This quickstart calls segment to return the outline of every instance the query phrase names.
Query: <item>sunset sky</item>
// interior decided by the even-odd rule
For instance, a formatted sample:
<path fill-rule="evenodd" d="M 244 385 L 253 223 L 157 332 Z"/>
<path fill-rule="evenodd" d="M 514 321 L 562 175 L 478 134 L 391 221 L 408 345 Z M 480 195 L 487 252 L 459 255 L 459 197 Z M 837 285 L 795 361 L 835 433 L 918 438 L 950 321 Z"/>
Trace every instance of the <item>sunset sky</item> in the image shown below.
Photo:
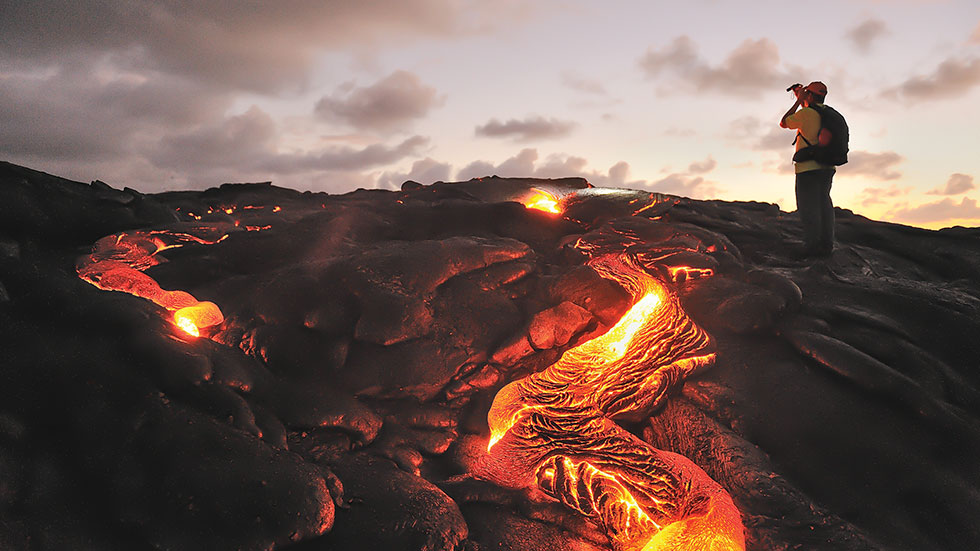
<path fill-rule="evenodd" d="M 698 198 L 776 202 L 786 211 L 795 210 L 791 158 L 793 132 L 778 128 L 779 117 L 794 101 L 786 86 L 821 79 L 829 88 L 827 102 L 845 115 L 851 128 L 851 162 L 837 171 L 832 194 L 835 204 L 872 218 L 932 228 L 954 225 L 980 226 L 980 3 L 975 0 L 861 0 L 816 2 L 695 0 L 679 1 L 466 1 L 462 0 L 338 1 L 198 1 L 102 0 L 42 1 L 0 0 L 0 159 L 78 180 L 101 180 L 147 192 L 208 187 L 231 181 L 273 181 L 276 185 L 335 193 L 362 187 L 397 188 L 406 178 L 426 183 L 490 175 L 551 177 L 583 176 L 596 185 L 646 189 Z"/>

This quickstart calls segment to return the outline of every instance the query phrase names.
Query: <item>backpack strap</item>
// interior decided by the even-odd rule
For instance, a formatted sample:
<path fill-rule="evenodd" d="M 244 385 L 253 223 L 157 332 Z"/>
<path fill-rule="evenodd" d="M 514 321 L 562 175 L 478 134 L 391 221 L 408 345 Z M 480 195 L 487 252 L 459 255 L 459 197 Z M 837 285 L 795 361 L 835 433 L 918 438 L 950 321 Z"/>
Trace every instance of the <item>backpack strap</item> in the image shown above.
<path fill-rule="evenodd" d="M 798 130 L 796 137 L 792 143 L 791 145 L 796 145 L 797 141 L 797 140 L 802 138 L 803 140 L 807 145 L 808 146 L 812 146 L 813 144 L 808 141 L 803 135 L 801 131 Z"/>
<path fill-rule="evenodd" d="M 809 146 L 813 146 L 813 144 L 806 139 L 802 134 L 802 130 L 798 130 L 796 136 L 793 141 L 791 145 L 796 145 L 798 139 L 802 138 L 805 143 Z M 818 139 L 821 130 L 823 129 L 823 116 L 820 109 L 815 106 L 808 106 L 816 112 L 820 118 L 820 128 L 818 131 Z"/>

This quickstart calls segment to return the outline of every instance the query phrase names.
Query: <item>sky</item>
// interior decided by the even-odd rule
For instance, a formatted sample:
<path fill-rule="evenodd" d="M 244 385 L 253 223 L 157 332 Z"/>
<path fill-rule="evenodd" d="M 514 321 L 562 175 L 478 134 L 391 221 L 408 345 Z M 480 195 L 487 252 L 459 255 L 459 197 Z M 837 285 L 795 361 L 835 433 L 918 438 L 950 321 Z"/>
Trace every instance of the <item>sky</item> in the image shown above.
<path fill-rule="evenodd" d="M 830 0 L 812 4 L 754 0 L 629 1 L 309 0 L 197 0 L 0 0 L 0 159 L 81 181 L 99 180 L 145 192 L 213 187 L 225 182 L 266 181 L 295 189 L 343 193 L 360 187 L 396 189 L 408 178 L 425 184 L 494 175 L 505 177 L 585 177 L 596 186 L 627 187 L 697 198 L 778 203 L 785 212 L 795 210 L 791 159 L 793 132 L 777 127 L 780 118 L 796 99 L 784 89 L 796 82 L 824 81 L 829 91 L 826 102 L 845 115 L 850 127 L 850 163 L 839 168 L 831 192 L 835 205 L 874 219 L 932 228 L 980 225 L 980 4 L 974 0 Z"/>

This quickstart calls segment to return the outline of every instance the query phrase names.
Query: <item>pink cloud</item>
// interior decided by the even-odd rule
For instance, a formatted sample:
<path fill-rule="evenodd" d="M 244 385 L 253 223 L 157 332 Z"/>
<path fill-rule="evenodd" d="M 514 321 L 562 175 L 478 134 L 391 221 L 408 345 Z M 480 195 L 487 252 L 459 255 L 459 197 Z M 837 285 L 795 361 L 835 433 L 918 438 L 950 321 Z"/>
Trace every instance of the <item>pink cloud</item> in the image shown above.
<path fill-rule="evenodd" d="M 540 163 L 538 151 L 533 148 L 525 148 L 515 155 L 498 164 L 480 160 L 469 163 L 457 172 L 455 179 L 461 181 L 493 175 L 504 177 L 531 177 L 544 178 L 583 177 L 594 185 L 601 187 L 622 187 L 640 189 L 651 184 L 644 180 L 630 180 L 630 165 L 624 161 L 617 162 L 605 172 L 588 168 L 588 160 L 578 156 L 562 154 L 551 154 Z"/>
<path fill-rule="evenodd" d="M 694 162 L 689 165 L 688 172 L 696 174 L 702 174 L 710 172 L 717 166 L 717 163 L 710 154 L 704 161 Z"/>
<path fill-rule="evenodd" d="M 649 188 L 658 192 L 699 199 L 705 199 L 717 197 L 720 190 L 715 182 L 709 181 L 700 176 L 694 176 L 686 174 L 672 173 L 666 177 L 648 185 Z"/>
<path fill-rule="evenodd" d="M 697 135 L 697 131 L 692 128 L 684 128 L 672 126 L 663 131 L 663 135 L 670 137 L 679 138 L 685 138 L 692 137 Z"/>
<path fill-rule="evenodd" d="M 767 124 L 754 116 L 743 116 L 729 123 L 726 136 L 736 144 L 742 148 L 764 151 L 782 151 L 791 156 L 793 149 L 792 143 L 795 133 L 779 127 L 774 123 Z"/>
<path fill-rule="evenodd" d="M 975 199 L 965 197 L 958 203 L 950 198 L 946 198 L 941 201 L 919 205 L 912 207 L 905 207 L 889 213 L 890 218 L 897 221 L 913 223 L 931 223 L 958 220 L 973 220 L 980 219 L 980 207 Z"/>
<path fill-rule="evenodd" d="M 639 66 L 648 78 L 655 78 L 666 72 L 672 73 L 680 79 L 680 83 L 697 92 L 711 91 L 740 96 L 747 96 L 782 85 L 791 78 L 787 72 L 779 69 L 781 64 L 777 45 L 768 39 L 746 40 L 740 44 L 718 65 L 712 65 L 699 57 L 695 43 L 689 36 L 680 36 L 662 49 L 649 48 L 639 61 Z"/>
<path fill-rule="evenodd" d="M 871 18 L 866 20 L 857 26 L 850 29 L 844 36 L 851 41 L 859 52 L 866 53 L 870 51 L 875 41 L 888 34 L 889 30 L 883 20 Z"/>
<path fill-rule="evenodd" d="M 4 48 L 0 49 L 0 60 L 6 58 L 36 66 L 73 64 L 81 57 L 112 58 L 134 70 L 155 74 L 181 75 L 196 81 L 262 92 L 274 91 L 303 84 L 318 51 L 361 45 L 366 47 L 421 37 L 450 37 L 473 31 L 472 19 L 491 10 L 478 6 L 476 15 L 463 3 L 452 0 L 402 0 L 398 2 L 263 2 L 246 4 L 239 2 L 156 2 L 135 4 L 128 0 L 75 0 L 53 4 L 36 2 L 7 2 L 0 18 L 0 36 L 4 36 Z M 504 15 L 493 20 L 513 22 L 523 17 L 504 5 Z"/>
<path fill-rule="evenodd" d="M 959 173 L 954 173 L 949 178 L 945 186 L 941 188 L 936 188 L 927 192 L 930 195 L 957 195 L 977 188 L 974 182 L 973 176 Z"/>
<path fill-rule="evenodd" d="M 561 78 L 562 84 L 573 90 L 590 94 L 599 95 L 606 95 L 607 91 L 601 80 L 586 77 L 570 71 L 562 72 Z"/>
<path fill-rule="evenodd" d="M 909 99 L 928 100 L 954 98 L 964 96 L 980 83 L 980 58 L 975 57 L 970 59 L 950 58 L 940 63 L 932 73 L 924 76 L 918 75 L 911 77 L 899 85 L 886 91 L 887 94 L 893 95 L 897 94 Z"/>
<path fill-rule="evenodd" d="M 849 163 L 838 167 L 838 174 L 847 176 L 860 175 L 879 180 L 893 180 L 901 178 L 902 174 L 894 170 L 894 166 L 904 161 L 904 157 L 892 151 L 877 153 L 862 151 L 851 151 L 848 155 Z"/>
<path fill-rule="evenodd" d="M 194 130 L 165 136 L 148 156 L 157 167 L 199 179 L 219 178 L 226 174 L 243 173 L 263 173 L 263 178 L 308 172 L 335 171 L 353 172 L 377 168 L 417 154 L 429 144 L 428 137 L 412 136 L 393 146 L 375 142 L 362 148 L 334 145 L 309 151 L 284 153 L 279 150 L 280 128 L 267 113 L 254 106 L 246 112 Z"/>
<path fill-rule="evenodd" d="M 427 115 L 430 110 L 444 104 L 446 95 L 439 95 L 435 88 L 423 84 L 417 75 L 406 71 L 395 71 L 383 79 L 369 86 L 363 87 L 354 87 L 350 85 L 342 87 L 332 96 L 325 96 L 318 101 L 315 107 L 316 114 L 329 120 L 339 120 L 357 128 L 388 129 L 398 127 Z"/>
<path fill-rule="evenodd" d="M 435 160 L 429 157 L 414 162 L 408 173 L 402 173 L 385 171 L 378 180 L 377 187 L 385 189 L 399 189 L 402 183 L 408 180 L 415 181 L 424 184 L 429 184 L 439 181 L 449 181 L 452 167 L 449 163 L 443 163 Z"/>
<path fill-rule="evenodd" d="M 866 207 L 878 204 L 884 204 L 888 200 L 892 200 L 899 197 L 908 195 L 913 188 L 911 187 L 900 187 L 893 183 L 889 188 L 879 188 L 875 187 L 865 188 L 861 193 L 861 205 Z"/>
<path fill-rule="evenodd" d="M 480 126 L 476 127 L 475 132 L 476 136 L 510 138 L 516 141 L 528 141 L 563 137 L 569 135 L 576 126 L 575 122 L 537 116 L 531 116 L 522 120 L 512 119 L 502 122 L 495 118 Z"/>

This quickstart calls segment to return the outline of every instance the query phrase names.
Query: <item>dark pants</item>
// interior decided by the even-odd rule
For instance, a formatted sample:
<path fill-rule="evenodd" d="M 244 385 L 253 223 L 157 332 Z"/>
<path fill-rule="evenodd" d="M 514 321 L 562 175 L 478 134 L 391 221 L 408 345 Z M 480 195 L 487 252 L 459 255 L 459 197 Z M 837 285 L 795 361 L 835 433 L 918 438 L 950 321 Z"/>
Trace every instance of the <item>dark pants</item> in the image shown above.
<path fill-rule="evenodd" d="M 835 172 L 832 168 L 797 173 L 795 186 L 797 206 L 797 210 L 800 217 L 804 236 L 804 246 L 809 250 L 815 252 L 828 253 L 832 251 L 834 243 L 834 230 L 835 219 L 830 193 L 833 177 Z"/>

